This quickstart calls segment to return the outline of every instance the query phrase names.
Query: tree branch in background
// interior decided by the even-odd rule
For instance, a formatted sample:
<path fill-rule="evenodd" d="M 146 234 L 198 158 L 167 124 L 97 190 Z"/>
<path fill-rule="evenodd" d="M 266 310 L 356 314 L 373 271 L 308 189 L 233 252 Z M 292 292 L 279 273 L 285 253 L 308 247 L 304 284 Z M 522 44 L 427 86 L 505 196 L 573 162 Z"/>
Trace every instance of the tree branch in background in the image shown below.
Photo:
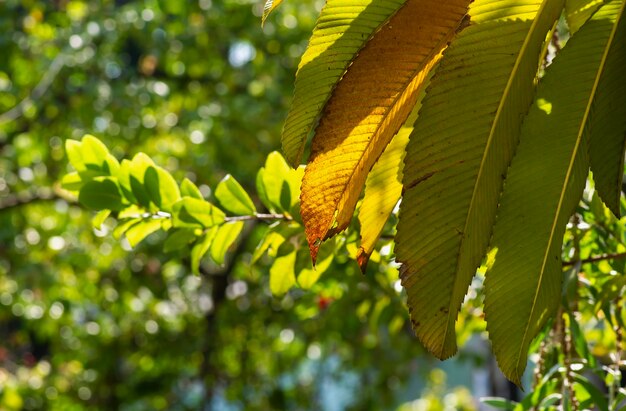
<path fill-rule="evenodd" d="M 51 63 L 47 72 L 42 77 L 40 81 L 33 89 L 29 95 L 12 108 L 0 115 L 0 125 L 13 121 L 21 117 L 26 110 L 37 100 L 45 94 L 60 71 L 65 65 L 66 57 L 64 53 L 59 53 Z"/>
<path fill-rule="evenodd" d="M 43 187 L 23 192 L 17 193 L 4 197 L 5 198 L 0 197 L 0 212 L 10 211 L 19 207 L 42 202 L 53 201 L 61 199 L 69 201 L 66 197 L 62 196 L 60 192 L 55 188 Z"/>
<path fill-rule="evenodd" d="M 601 261 L 605 260 L 626 258 L 626 252 L 620 252 L 622 253 L 603 254 L 605 255 L 594 256 L 584 259 L 580 260 L 581 264 L 592 263 Z M 562 263 L 564 267 L 572 266 L 579 262 L 579 261 L 575 260 L 570 261 L 566 261 Z"/>

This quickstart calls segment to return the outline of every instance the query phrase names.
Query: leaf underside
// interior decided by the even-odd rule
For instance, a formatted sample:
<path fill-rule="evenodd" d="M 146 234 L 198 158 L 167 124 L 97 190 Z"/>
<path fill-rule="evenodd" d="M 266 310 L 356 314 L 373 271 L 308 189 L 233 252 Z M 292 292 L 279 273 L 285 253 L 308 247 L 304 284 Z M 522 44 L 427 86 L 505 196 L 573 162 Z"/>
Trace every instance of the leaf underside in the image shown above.
<path fill-rule="evenodd" d="M 403 124 L 415 105 L 420 89 L 432 68 L 440 58 L 441 52 L 460 26 L 466 13 L 469 0 L 456 0 L 443 3 L 438 0 L 408 0 L 406 4 L 383 26 L 361 51 L 337 86 L 328 102 L 312 143 L 310 161 L 306 168 L 302 184 L 301 201 L 301 213 L 313 261 L 315 259 L 320 242 L 347 227 L 350 221 L 367 175 L 384 149 Z"/>
<path fill-rule="evenodd" d="M 284 125 L 282 136 L 282 148 L 287 161 L 294 167 L 298 166 L 303 155 L 307 139 L 332 91 L 358 52 L 379 27 L 404 4 L 406 0 L 327 0 L 314 29 L 307 48 L 301 59 L 296 76 L 293 102 Z"/>
<path fill-rule="evenodd" d="M 538 88 L 536 101 L 523 124 L 519 147 L 508 174 L 501 201 L 491 246 L 495 253 L 495 264 L 486 275 L 485 288 L 485 310 L 487 328 L 500 369 L 512 381 L 519 385 L 527 360 L 528 346 L 550 316 L 554 315 L 560 299 L 562 275 L 561 246 L 567 220 L 576 207 L 585 184 L 589 163 L 587 152 L 588 139 L 587 124 L 593 117 L 593 109 L 600 79 L 611 72 L 608 68 L 608 62 L 620 60 L 608 58 L 609 52 L 624 47 L 624 23 L 620 24 L 620 35 L 615 37 L 616 23 L 623 12 L 623 1 L 614 1 L 602 7 L 569 41 L 548 69 Z M 612 84 L 623 81 L 621 75 L 606 79 Z M 613 40 L 621 37 L 619 44 Z"/>
<path fill-rule="evenodd" d="M 407 148 L 403 179 L 404 191 L 396 240 L 397 259 L 402 262 L 401 281 L 406 290 L 413 327 L 419 339 L 430 352 L 444 360 L 456 352 L 455 320 L 471 281 L 488 245 L 503 180 L 518 140 L 522 119 L 532 102 L 535 77 L 544 40 L 562 10 L 562 1 L 546 0 L 475 0 L 469 11 L 471 23 L 449 46 L 430 84 Z"/>

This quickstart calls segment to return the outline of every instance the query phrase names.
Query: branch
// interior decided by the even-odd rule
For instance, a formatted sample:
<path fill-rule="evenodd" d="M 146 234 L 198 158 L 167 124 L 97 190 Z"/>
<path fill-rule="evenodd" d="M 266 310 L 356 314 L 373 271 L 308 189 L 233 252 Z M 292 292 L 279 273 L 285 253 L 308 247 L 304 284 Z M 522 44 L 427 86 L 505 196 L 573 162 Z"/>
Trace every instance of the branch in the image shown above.
<path fill-rule="evenodd" d="M 626 252 L 621 252 L 623 253 L 603 254 L 605 255 L 593 256 L 585 259 L 568 261 L 563 262 L 563 267 L 572 266 L 580 262 L 581 264 L 592 263 L 605 260 L 625 258 L 626 256 Z"/>
<path fill-rule="evenodd" d="M 0 115 L 0 125 L 6 123 L 13 121 L 19 118 L 33 103 L 44 95 L 49 88 L 56 77 L 65 64 L 65 56 L 63 53 L 59 53 L 51 63 L 47 72 L 42 77 L 40 81 L 33 89 L 30 94 L 13 107 Z"/>
<path fill-rule="evenodd" d="M 41 188 L 28 192 L 18 193 L 0 199 L 0 212 L 10 211 L 16 208 L 23 206 L 41 202 L 52 201 L 60 199 L 67 200 L 67 199 L 61 196 L 56 190 L 48 188 Z"/>
<path fill-rule="evenodd" d="M 283 214 L 269 213 L 267 214 L 261 213 L 257 213 L 253 215 L 237 216 L 233 216 L 225 217 L 226 222 L 244 221 L 257 220 L 282 220 L 291 221 L 293 217 Z"/>

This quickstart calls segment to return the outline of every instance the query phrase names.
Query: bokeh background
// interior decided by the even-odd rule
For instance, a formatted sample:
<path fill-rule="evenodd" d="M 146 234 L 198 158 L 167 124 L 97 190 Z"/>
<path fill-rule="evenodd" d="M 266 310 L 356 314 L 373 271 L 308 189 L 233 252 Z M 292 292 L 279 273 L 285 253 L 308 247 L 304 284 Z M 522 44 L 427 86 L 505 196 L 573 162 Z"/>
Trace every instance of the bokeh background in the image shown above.
<path fill-rule="evenodd" d="M 411 332 L 395 265 L 385 258 L 373 259 L 365 277 L 348 255 L 340 254 L 312 290 L 293 290 L 281 299 L 270 295 L 268 283 L 269 259 L 249 264 L 255 246 L 267 228 L 262 224 L 249 227 L 224 267 L 205 263 L 202 277 L 191 274 L 188 255 L 163 253 L 163 235 L 156 232 L 134 249 L 111 236 L 116 221 L 110 219 L 99 229 L 92 228 L 92 215 L 59 188 L 58 180 L 69 171 L 63 141 L 93 133 L 120 159 L 144 151 L 178 179 L 191 178 L 207 197 L 227 172 L 232 174 L 253 194 L 256 174 L 268 153 L 279 148 L 280 132 L 291 97 L 295 70 L 323 2 L 287 0 L 261 27 L 263 4 L 260 0 L 0 0 L 0 410 L 359 410 L 477 409 L 479 395 L 518 395 L 498 374 L 484 339 L 479 298 L 473 298 L 460 317 L 461 341 L 467 342 L 457 358 L 442 364 L 425 353 Z M 479 277 L 471 294 L 475 297 L 481 286 Z M 389 254 L 389 244 L 383 243 L 382 257 Z"/>

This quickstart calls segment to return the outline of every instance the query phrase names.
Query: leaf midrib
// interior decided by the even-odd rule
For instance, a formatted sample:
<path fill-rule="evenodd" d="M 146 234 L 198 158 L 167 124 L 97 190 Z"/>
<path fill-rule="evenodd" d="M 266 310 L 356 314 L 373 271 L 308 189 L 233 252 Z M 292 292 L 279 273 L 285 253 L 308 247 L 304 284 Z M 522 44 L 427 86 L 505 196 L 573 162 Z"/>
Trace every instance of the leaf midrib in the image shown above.
<path fill-rule="evenodd" d="M 542 263 L 540 274 L 527 322 L 515 365 L 515 370 L 519 369 L 524 349 L 524 341 L 526 341 L 531 321 L 535 311 L 541 283 L 545 272 L 545 268 L 552 245 L 559 217 L 562 210 L 562 205 L 572 173 L 579 148 L 584 134 L 584 130 L 600 79 L 603 73 L 608 54 L 612 46 L 617 28 L 620 23 L 626 2 L 625 0 L 621 0 L 622 3 L 620 11 L 616 19 L 604 51 L 590 95 L 580 124 L 575 146 L 568 167 L 565 180 L 562 187 L 555 215 L 550 232 L 548 244 Z"/>
<path fill-rule="evenodd" d="M 488 153 L 492 143 L 497 124 L 498 124 L 505 104 L 505 100 L 508 101 L 514 79 L 519 70 L 524 55 L 530 44 L 530 39 L 534 33 L 544 10 L 546 6 L 551 0 L 544 0 L 542 4 L 537 12 L 515 62 L 512 73 L 509 77 L 493 121 L 487 141 L 473 190 L 465 222 L 463 226 L 463 236 L 459 245 L 459 250 L 455 273 L 458 273 L 461 260 L 461 250 L 466 239 L 465 235 L 470 222 L 470 216 L 475 205 L 478 190 L 477 189 L 481 180 L 484 170 Z M 443 353 L 448 335 L 450 320 L 454 310 L 455 319 L 457 313 L 456 309 L 452 310 L 453 302 L 451 297 L 449 304 L 446 322 L 447 325 L 444 332 L 441 354 Z M 456 276 L 454 281 L 453 290 L 458 287 L 458 276 Z"/>
<path fill-rule="evenodd" d="M 407 88 L 415 79 L 417 75 L 421 72 L 430 64 L 432 69 L 437 63 L 432 61 L 447 48 L 446 44 L 449 40 L 457 31 L 462 24 L 467 13 L 459 19 L 458 24 L 450 29 L 446 36 L 443 37 L 431 51 L 426 59 L 414 70 L 412 75 L 401 92 L 394 98 L 392 103 L 373 133 L 372 137 L 366 145 L 355 166 L 352 170 L 349 177 L 344 185 L 339 199 L 335 208 L 334 213 L 336 215 L 340 205 L 344 200 L 348 187 L 354 178 L 356 171 L 362 166 L 364 158 L 375 137 L 379 135 L 381 127 L 389 117 L 393 110 L 397 105 L 398 101 L 405 96 Z M 426 72 L 422 84 L 414 91 L 416 92 L 423 86 L 428 74 Z M 324 236 L 325 238 L 331 230 L 329 227 Z M 330 226 L 331 227 L 334 225 L 335 221 L 333 221 Z"/>

